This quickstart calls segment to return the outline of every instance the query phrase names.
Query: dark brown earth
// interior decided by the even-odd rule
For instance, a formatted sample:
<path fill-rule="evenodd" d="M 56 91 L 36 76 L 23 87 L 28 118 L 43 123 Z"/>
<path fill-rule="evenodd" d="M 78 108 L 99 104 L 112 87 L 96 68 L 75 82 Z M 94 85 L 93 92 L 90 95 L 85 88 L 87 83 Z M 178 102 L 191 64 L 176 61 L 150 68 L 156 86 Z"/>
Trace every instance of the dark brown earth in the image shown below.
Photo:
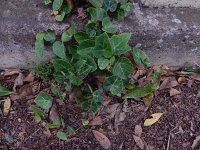
<path fill-rule="evenodd" d="M 6 150 L 8 149 L 31 150 L 53 150 L 57 149 L 74 150 L 99 150 L 103 149 L 96 139 L 94 137 L 92 130 L 96 130 L 106 135 L 111 142 L 113 150 L 140 150 L 133 138 L 135 127 L 137 125 L 141 125 L 143 130 L 141 138 L 145 146 L 145 150 L 190 150 L 194 140 L 200 133 L 200 81 L 193 81 L 190 85 L 184 82 L 174 88 L 182 92 L 178 95 L 172 96 L 169 95 L 169 89 L 157 91 L 152 103 L 150 107 L 145 106 L 142 101 L 136 101 L 130 100 L 119 103 L 119 101 L 112 98 L 106 98 L 105 103 L 111 99 L 111 102 L 104 107 L 99 111 L 99 115 L 103 120 L 103 125 L 95 126 L 89 126 L 83 127 L 81 124 L 81 119 L 86 118 L 91 118 L 91 115 L 88 113 L 84 116 L 79 106 L 72 102 L 66 101 L 64 104 L 60 105 L 56 102 L 60 114 L 62 114 L 65 124 L 75 128 L 76 134 L 67 141 L 62 141 L 55 137 L 56 130 L 50 128 L 50 134 L 44 132 L 48 129 L 45 128 L 46 122 L 36 123 L 34 119 L 34 116 L 29 107 L 33 103 L 32 99 L 27 100 L 25 99 L 19 99 L 12 101 L 12 104 L 9 115 L 5 118 L 0 111 L 0 149 Z M 149 118 L 151 114 L 160 112 L 164 113 L 160 120 L 151 126 L 145 128 L 143 125 L 145 119 Z M 118 108 L 112 113 L 109 112 L 114 105 L 118 105 Z M 121 120 L 120 122 L 116 117 L 121 113 L 123 114 Z M 2 109 L 2 98 L 0 98 L 0 105 Z M 8 83 L 3 83 L 8 86 L 12 86 L 13 85 Z M 200 146 L 196 145 L 196 150 L 200 149 Z"/>

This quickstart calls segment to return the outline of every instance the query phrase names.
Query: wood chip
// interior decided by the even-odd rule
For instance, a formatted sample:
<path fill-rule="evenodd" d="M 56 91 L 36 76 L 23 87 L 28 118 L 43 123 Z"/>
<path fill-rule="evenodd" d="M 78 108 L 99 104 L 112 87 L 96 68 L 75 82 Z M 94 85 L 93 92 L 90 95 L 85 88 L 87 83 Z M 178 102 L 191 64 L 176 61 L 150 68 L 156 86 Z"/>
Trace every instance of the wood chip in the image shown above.
<path fill-rule="evenodd" d="M 6 99 L 5 99 L 3 107 L 3 112 L 4 116 L 7 116 L 10 110 L 11 105 L 11 101 L 9 97 Z"/>
<path fill-rule="evenodd" d="M 141 125 L 137 125 L 136 124 L 135 129 L 134 131 L 136 136 L 141 137 L 142 133 L 142 129 Z"/>
<path fill-rule="evenodd" d="M 89 123 L 89 125 L 94 126 L 102 125 L 103 123 L 103 121 L 101 117 L 99 116 L 95 118 Z"/>
<path fill-rule="evenodd" d="M 200 143 L 200 135 L 198 135 L 193 142 L 192 147 L 191 145 L 192 149 L 195 149 Z"/>
<path fill-rule="evenodd" d="M 168 89 L 176 86 L 179 85 L 179 84 L 176 79 L 175 77 L 169 77 L 165 78 L 165 79 L 162 83 L 159 88 L 159 90 Z"/>
<path fill-rule="evenodd" d="M 141 138 L 135 135 L 133 135 L 134 140 L 136 144 L 140 149 L 144 149 L 144 144 Z"/>
<path fill-rule="evenodd" d="M 182 92 L 180 91 L 179 91 L 173 88 L 170 88 L 170 96 L 174 96 L 180 94 Z"/>
<path fill-rule="evenodd" d="M 111 143 L 109 139 L 103 134 L 95 130 L 92 130 L 94 136 L 101 146 L 106 150 L 111 148 Z"/>

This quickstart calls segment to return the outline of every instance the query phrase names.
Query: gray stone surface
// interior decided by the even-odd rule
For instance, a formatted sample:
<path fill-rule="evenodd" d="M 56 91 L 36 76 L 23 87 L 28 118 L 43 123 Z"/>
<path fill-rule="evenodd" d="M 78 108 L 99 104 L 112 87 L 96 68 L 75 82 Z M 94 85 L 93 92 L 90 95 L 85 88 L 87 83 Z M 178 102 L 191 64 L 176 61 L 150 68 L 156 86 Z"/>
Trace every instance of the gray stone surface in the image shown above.
<path fill-rule="evenodd" d="M 159 7 L 163 6 L 164 7 L 189 7 L 196 8 L 200 8 L 200 1 L 198 0 L 141 0 L 142 3 L 147 6 Z"/>
<path fill-rule="evenodd" d="M 139 46 L 147 52 L 151 59 L 151 65 L 158 64 L 165 64 L 169 66 L 181 66 L 187 62 L 194 64 L 200 64 L 200 41 L 199 43 L 200 35 L 200 9 L 184 8 L 150 8 L 139 6 L 137 3 L 132 13 L 124 20 L 119 22 L 115 20 L 114 21 L 119 27 L 121 32 L 129 32 L 133 34 L 130 44 L 133 46 Z M 16 67 L 23 68 L 29 68 L 32 61 L 38 61 L 34 53 L 34 44 L 36 32 L 45 30 L 49 28 L 54 29 L 58 34 L 68 28 L 67 18 L 64 23 L 59 23 L 55 22 L 54 17 L 50 17 L 51 9 L 42 4 L 41 0 L 27 1 L 29 0 L 18 0 L 20 1 L 12 0 L 2 0 L 0 7 L 0 69 L 5 68 L 12 68 Z M 50 48 L 47 48 L 46 53 L 47 60 L 53 56 Z M 79 30 L 82 21 L 76 18 Z"/>

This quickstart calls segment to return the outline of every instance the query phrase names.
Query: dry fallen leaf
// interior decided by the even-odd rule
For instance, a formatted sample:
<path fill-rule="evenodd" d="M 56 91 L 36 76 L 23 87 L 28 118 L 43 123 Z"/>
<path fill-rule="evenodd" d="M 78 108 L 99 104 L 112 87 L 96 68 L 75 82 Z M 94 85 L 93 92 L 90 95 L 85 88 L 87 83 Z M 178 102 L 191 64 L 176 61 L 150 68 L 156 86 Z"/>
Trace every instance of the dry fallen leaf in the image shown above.
<path fill-rule="evenodd" d="M 83 7 L 77 9 L 78 14 L 77 18 L 82 18 L 83 19 L 87 17 L 85 16 L 87 16 Z"/>
<path fill-rule="evenodd" d="M 146 150 L 155 150 L 155 148 L 151 145 L 148 144 L 146 147 Z"/>
<path fill-rule="evenodd" d="M 180 91 L 179 91 L 173 88 L 170 88 L 170 96 L 174 96 L 180 94 L 182 92 Z"/>
<path fill-rule="evenodd" d="M 145 106 L 149 107 L 151 105 L 154 95 L 153 93 L 152 93 L 148 95 L 143 98 L 143 99 Z"/>
<path fill-rule="evenodd" d="M 31 71 L 24 79 L 23 81 L 26 82 L 33 82 L 35 78 L 35 77 Z"/>
<path fill-rule="evenodd" d="M 147 119 L 145 120 L 144 125 L 145 126 L 150 126 L 157 122 L 163 114 L 164 113 L 155 113 L 151 115 L 153 117 L 149 119 Z"/>
<path fill-rule="evenodd" d="M 88 124 L 94 126 L 102 125 L 103 123 L 103 121 L 101 117 L 99 116 L 95 118 Z"/>
<path fill-rule="evenodd" d="M 57 107 L 54 103 L 50 111 L 49 115 L 49 119 L 53 122 L 56 118 L 56 117 L 60 116 L 58 114 Z"/>
<path fill-rule="evenodd" d="M 144 149 L 144 144 L 141 138 L 135 135 L 133 135 L 134 140 L 136 144 L 140 149 Z"/>
<path fill-rule="evenodd" d="M 3 112 L 4 116 L 7 116 L 9 112 L 11 105 L 11 101 L 9 97 L 5 99 L 3 107 Z"/>
<path fill-rule="evenodd" d="M 16 87 L 19 86 L 23 85 L 23 83 L 24 75 L 22 73 L 18 73 L 20 74 L 18 75 L 14 82 L 13 91 L 16 92 Z"/>
<path fill-rule="evenodd" d="M 166 89 L 174 87 L 178 85 L 178 83 L 175 77 L 169 77 L 165 78 L 165 79 L 160 86 L 159 89 L 160 90 Z"/>
<path fill-rule="evenodd" d="M 20 73 L 20 69 L 6 69 L 3 73 L 4 76 L 9 76 L 13 75 L 18 74 Z"/>
<path fill-rule="evenodd" d="M 104 149 L 108 149 L 111 148 L 111 143 L 109 139 L 103 134 L 95 130 L 92 130 L 94 136 L 99 143 Z"/>
<path fill-rule="evenodd" d="M 179 78 L 178 76 L 178 83 L 181 83 L 186 81 L 186 78 L 184 76 L 180 76 Z"/>
<path fill-rule="evenodd" d="M 200 135 L 198 135 L 193 142 L 192 147 L 191 145 L 192 149 L 195 149 L 200 143 Z"/>
<path fill-rule="evenodd" d="M 110 105 L 106 108 L 106 112 L 109 113 L 111 118 L 113 118 L 115 115 L 117 108 L 121 105 L 119 103 L 115 103 L 117 104 Z"/>
<path fill-rule="evenodd" d="M 141 137 L 142 133 L 142 129 L 141 125 L 137 125 L 136 124 L 135 129 L 134 131 L 136 136 Z"/>
<path fill-rule="evenodd" d="M 195 80 L 200 81 L 200 73 L 194 73 L 189 76 L 191 80 L 192 79 Z"/>
<path fill-rule="evenodd" d="M 50 136 L 51 138 L 51 133 L 49 129 L 47 127 L 43 132 L 44 135 L 49 138 Z"/>

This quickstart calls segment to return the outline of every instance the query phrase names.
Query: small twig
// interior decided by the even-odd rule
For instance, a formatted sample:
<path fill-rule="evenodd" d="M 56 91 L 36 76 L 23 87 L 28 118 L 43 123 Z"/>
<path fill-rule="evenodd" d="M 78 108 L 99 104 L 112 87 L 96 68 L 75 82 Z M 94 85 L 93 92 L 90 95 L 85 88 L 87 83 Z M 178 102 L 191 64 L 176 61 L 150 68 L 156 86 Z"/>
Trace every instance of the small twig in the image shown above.
<path fill-rule="evenodd" d="M 17 146 L 18 147 L 23 143 L 25 142 L 38 132 L 41 128 L 38 129 L 34 132 L 28 137 Z"/>
<path fill-rule="evenodd" d="M 178 128 L 181 122 L 179 121 L 176 126 L 176 127 L 172 129 L 169 133 L 167 146 L 166 150 L 169 150 L 170 148 L 170 146 L 171 134 L 174 130 Z"/>

